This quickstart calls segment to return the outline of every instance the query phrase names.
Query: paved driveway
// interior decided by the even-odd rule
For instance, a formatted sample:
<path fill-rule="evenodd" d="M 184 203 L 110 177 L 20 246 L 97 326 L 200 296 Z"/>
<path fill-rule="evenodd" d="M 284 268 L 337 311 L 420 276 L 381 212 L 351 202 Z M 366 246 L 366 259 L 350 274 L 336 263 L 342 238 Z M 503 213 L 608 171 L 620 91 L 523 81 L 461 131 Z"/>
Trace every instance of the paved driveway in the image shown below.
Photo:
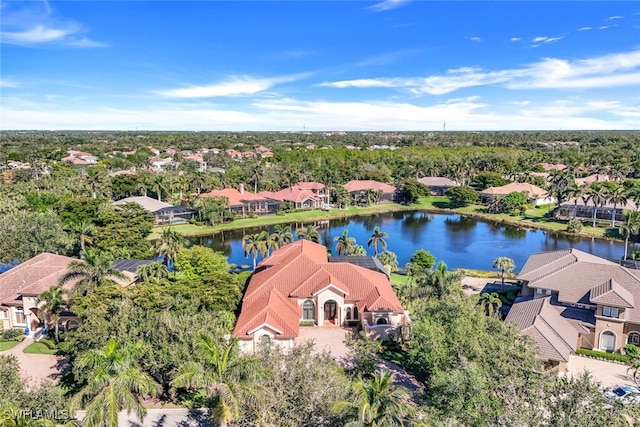
<path fill-rule="evenodd" d="M 567 375 L 572 376 L 579 375 L 585 371 L 589 372 L 595 381 L 599 382 L 603 388 L 608 388 L 626 384 L 635 384 L 632 378 L 627 372 L 628 366 L 611 362 L 574 355 L 571 355 L 567 367 Z"/>
<path fill-rule="evenodd" d="M 330 352 L 334 360 L 340 361 L 347 356 L 348 349 L 344 342 L 346 334 L 353 333 L 353 328 L 334 327 L 329 326 L 325 327 L 300 327 L 298 336 L 295 340 L 295 345 L 299 345 L 307 341 L 313 341 L 315 344 L 315 349 L 320 352 L 325 351 Z"/>
<path fill-rule="evenodd" d="M 24 348 L 34 342 L 28 337 L 19 344 L 11 349 L 0 353 L 0 355 L 14 355 L 17 359 L 20 366 L 20 377 L 34 385 L 38 384 L 45 380 L 58 381 L 65 364 L 64 358 L 60 356 L 39 354 L 28 354 L 23 352 Z"/>

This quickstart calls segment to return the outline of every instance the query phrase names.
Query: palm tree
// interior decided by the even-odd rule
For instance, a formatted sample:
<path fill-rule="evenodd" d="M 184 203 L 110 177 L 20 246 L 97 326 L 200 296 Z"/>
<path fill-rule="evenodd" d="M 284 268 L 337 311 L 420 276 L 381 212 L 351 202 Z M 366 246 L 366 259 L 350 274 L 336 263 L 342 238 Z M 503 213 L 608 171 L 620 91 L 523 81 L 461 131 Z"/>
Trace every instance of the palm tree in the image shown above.
<path fill-rule="evenodd" d="M 153 176 L 152 183 L 152 188 L 151 186 L 152 191 L 156 193 L 158 201 L 162 201 L 162 191 L 167 191 L 166 188 L 166 184 L 165 186 L 166 181 L 165 176 L 161 174 L 157 174 Z"/>
<path fill-rule="evenodd" d="M 336 253 L 339 255 L 350 255 L 353 253 L 356 243 L 356 239 L 348 236 L 348 229 L 344 229 L 342 235 L 334 237 L 334 241 L 336 241 Z"/>
<path fill-rule="evenodd" d="M 387 242 L 383 239 L 387 239 L 389 237 L 388 233 L 381 231 L 379 226 L 375 226 L 372 234 L 367 243 L 368 248 L 369 247 L 373 246 L 374 251 L 374 255 L 378 256 L 378 245 L 380 245 L 384 251 L 387 249 Z"/>
<path fill-rule="evenodd" d="M 143 345 L 135 344 L 123 347 L 114 339 L 110 339 L 104 348 L 91 350 L 81 354 L 75 366 L 81 370 L 87 370 L 87 384 L 70 400 L 70 410 L 74 411 L 85 408 L 86 412 L 84 420 L 84 425 L 118 427 L 118 413 L 123 410 L 134 411 L 141 422 L 146 415 L 146 410 L 138 398 L 146 396 L 156 396 L 160 390 L 159 385 L 147 374 L 143 372 L 137 363 L 137 359 L 145 353 Z"/>
<path fill-rule="evenodd" d="M 116 280 L 126 280 L 127 276 L 121 271 L 117 269 L 113 266 L 113 259 L 109 255 L 88 250 L 84 261 L 74 261 L 70 262 L 67 268 L 68 271 L 60 278 L 58 284 L 62 286 L 67 283 L 73 281 L 78 280 L 74 287 L 74 292 L 85 296 L 96 288 L 111 283 L 115 283 Z"/>
<path fill-rule="evenodd" d="M 609 192 L 609 201 L 613 203 L 613 207 L 611 217 L 611 228 L 615 228 L 615 216 L 618 203 L 625 206 L 627 202 L 627 192 L 625 188 L 620 185 Z"/>
<path fill-rule="evenodd" d="M 85 248 L 86 244 L 93 244 L 93 237 L 97 230 L 92 222 L 83 220 L 83 221 L 71 223 L 69 229 L 76 234 L 79 240 L 80 247 L 80 251 L 79 255 L 81 259 L 84 257 Z"/>
<path fill-rule="evenodd" d="M 313 226 L 309 224 L 305 230 L 301 230 L 297 232 L 297 238 L 299 239 L 308 240 L 317 243 L 321 244 L 322 242 L 321 235 Z"/>
<path fill-rule="evenodd" d="M 567 196 L 574 199 L 574 204 L 573 219 L 577 219 L 577 215 L 578 199 L 586 192 L 585 188 L 576 184 L 574 180 L 569 185 L 566 190 L 567 192 Z"/>
<path fill-rule="evenodd" d="M 280 224 L 274 226 L 274 233 L 272 233 L 280 246 L 294 242 L 294 237 L 292 231 L 291 225 L 284 226 Z"/>
<path fill-rule="evenodd" d="M 331 410 L 337 414 L 344 414 L 349 421 L 345 426 L 360 427 L 384 427 L 405 426 L 409 425 L 410 418 L 417 414 L 414 406 L 408 402 L 410 395 L 406 388 L 393 386 L 394 376 L 387 371 L 382 371 L 369 380 L 358 378 L 352 385 L 354 397 L 352 401 L 343 400 L 335 402 Z"/>
<path fill-rule="evenodd" d="M 505 257 L 499 257 L 494 260 L 493 268 L 501 269 L 501 277 L 502 287 L 504 287 L 505 273 L 509 273 L 516 268 L 515 262 L 511 258 Z"/>
<path fill-rule="evenodd" d="M 493 316 L 497 314 L 502 306 L 502 302 L 498 294 L 494 292 L 490 294 L 486 292 L 480 295 L 479 304 L 483 306 L 485 310 L 486 316 Z"/>
<path fill-rule="evenodd" d="M 168 227 L 167 228 L 163 228 L 161 236 L 156 242 L 156 254 L 163 258 L 165 265 L 169 268 L 171 268 L 180 249 L 184 246 L 187 241 L 181 234 Z"/>
<path fill-rule="evenodd" d="M 67 293 L 65 289 L 58 285 L 54 285 L 39 295 L 36 300 L 36 304 L 39 305 L 39 312 L 45 313 L 42 320 L 45 321 L 48 317 L 50 323 L 54 323 L 55 333 L 55 340 L 57 344 L 59 341 L 59 325 L 60 313 L 67 303 L 65 297 L 66 293 Z"/>
<path fill-rule="evenodd" d="M 640 211 L 628 211 L 625 215 L 627 221 L 619 226 L 619 233 L 625 237 L 625 242 L 624 255 L 623 260 L 626 260 L 628 255 L 628 244 L 630 236 L 636 234 L 640 233 Z"/>
<path fill-rule="evenodd" d="M 262 237 L 261 237 L 264 242 L 266 249 L 266 255 L 270 255 L 269 254 L 272 249 L 275 250 L 279 248 L 280 246 L 280 242 L 277 234 L 275 233 L 270 234 L 265 230 L 260 233 Z"/>
<path fill-rule="evenodd" d="M 136 274 L 142 282 L 147 283 L 160 283 L 161 280 L 167 278 L 169 273 L 166 265 L 158 261 L 147 264 L 144 264 L 137 267 Z"/>
<path fill-rule="evenodd" d="M 448 271 L 445 263 L 441 261 L 437 265 L 434 270 L 428 270 L 423 274 L 415 278 L 417 290 L 415 288 L 416 296 L 421 297 L 432 297 L 441 298 L 452 293 L 455 284 L 460 284 L 464 274 L 460 271 Z"/>
<path fill-rule="evenodd" d="M 597 210 L 599 206 L 604 204 L 607 200 L 607 195 L 603 188 L 599 186 L 590 186 L 587 192 L 589 195 L 589 199 L 594 205 L 593 217 L 592 218 L 593 222 L 592 226 L 595 227 L 596 225 Z"/>
<path fill-rule="evenodd" d="M 264 233 L 258 233 L 244 236 L 243 240 L 244 252 L 246 257 L 248 258 L 249 254 L 253 254 L 253 268 L 255 271 L 257 259 L 258 254 L 262 254 L 264 256 L 267 251 L 266 243 L 264 239 Z"/>
<path fill-rule="evenodd" d="M 260 365 L 257 359 L 238 357 L 235 351 L 237 346 L 235 341 L 223 344 L 215 342 L 210 335 L 198 334 L 196 338 L 196 345 L 199 362 L 188 362 L 181 366 L 172 382 L 172 386 L 195 390 L 203 389 L 210 400 L 213 420 L 222 426 L 240 417 L 240 401 L 244 398 L 253 394 L 254 399 L 260 391 L 256 381 L 261 371 Z"/>

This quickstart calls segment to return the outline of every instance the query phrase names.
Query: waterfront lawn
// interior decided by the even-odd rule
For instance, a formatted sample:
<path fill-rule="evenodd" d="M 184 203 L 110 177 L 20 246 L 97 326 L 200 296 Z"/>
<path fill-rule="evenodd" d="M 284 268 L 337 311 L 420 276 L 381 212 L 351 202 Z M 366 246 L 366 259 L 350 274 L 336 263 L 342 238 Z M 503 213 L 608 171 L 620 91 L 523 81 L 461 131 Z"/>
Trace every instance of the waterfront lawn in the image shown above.
<path fill-rule="evenodd" d="M 13 341 L 0 341 L 0 352 L 8 350 L 14 347 L 19 344 L 19 341 L 11 340 Z"/>
<path fill-rule="evenodd" d="M 191 224 L 184 224 L 172 226 L 174 230 L 186 236 L 210 235 L 219 231 L 248 228 L 287 223 L 306 223 L 361 215 L 365 215 L 412 210 L 422 210 L 443 213 L 456 213 L 511 225 L 557 232 L 565 232 L 567 227 L 567 221 L 548 218 L 548 214 L 553 211 L 555 205 L 549 205 L 534 207 L 525 211 L 523 215 L 498 214 L 486 213 L 486 206 L 474 204 L 462 207 L 451 208 L 447 197 L 434 197 L 421 198 L 417 203 L 409 205 L 393 203 L 383 203 L 364 207 L 352 206 L 345 209 L 333 209 L 328 211 L 318 210 L 307 210 L 294 212 L 281 215 L 267 215 L 254 218 L 247 218 L 237 219 L 231 222 L 212 226 L 199 226 Z M 590 221 L 584 219 L 581 236 L 601 238 L 605 237 L 607 228 L 603 226 L 592 227 Z M 154 239 L 159 238 L 163 227 L 155 227 L 149 238 Z"/>

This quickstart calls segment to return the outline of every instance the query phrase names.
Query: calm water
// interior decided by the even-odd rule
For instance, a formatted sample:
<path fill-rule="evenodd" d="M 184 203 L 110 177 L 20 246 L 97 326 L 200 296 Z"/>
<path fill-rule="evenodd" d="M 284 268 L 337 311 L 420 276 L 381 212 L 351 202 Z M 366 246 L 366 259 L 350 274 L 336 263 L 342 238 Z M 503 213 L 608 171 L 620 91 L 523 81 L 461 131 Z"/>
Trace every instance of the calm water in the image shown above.
<path fill-rule="evenodd" d="M 348 229 L 350 236 L 356 238 L 357 243 L 365 246 L 375 226 L 379 226 L 381 230 L 389 234 L 387 241 L 389 250 L 396 253 L 401 268 L 407 263 L 414 252 L 419 249 L 426 249 L 435 256 L 437 261 L 444 261 L 449 268 L 492 269 L 493 260 L 500 256 L 506 256 L 515 260 L 517 272 L 524 265 L 529 255 L 545 251 L 574 248 L 608 259 L 620 259 L 624 254 L 624 243 L 592 239 L 578 239 L 537 230 L 527 230 L 509 226 L 496 224 L 458 215 L 435 214 L 416 211 L 410 211 L 354 217 L 314 223 L 327 247 L 335 249 L 334 237 L 341 235 L 344 229 Z M 190 239 L 193 243 L 203 245 L 222 252 L 229 258 L 229 262 L 238 265 L 252 265 L 252 258 L 245 258 L 242 246 L 242 236 L 266 229 L 271 232 L 273 227 L 264 227 L 230 231 L 209 236 Z M 290 224 L 294 230 L 306 228 L 306 224 Z M 373 248 L 367 248 L 369 254 L 373 255 Z"/>

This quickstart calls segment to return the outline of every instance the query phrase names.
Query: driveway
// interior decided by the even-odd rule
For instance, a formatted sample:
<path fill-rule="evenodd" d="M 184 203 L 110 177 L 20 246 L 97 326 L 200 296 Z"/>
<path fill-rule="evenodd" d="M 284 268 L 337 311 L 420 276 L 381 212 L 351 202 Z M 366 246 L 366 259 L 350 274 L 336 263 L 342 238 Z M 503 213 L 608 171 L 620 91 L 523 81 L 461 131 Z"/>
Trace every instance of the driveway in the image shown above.
<path fill-rule="evenodd" d="M 300 327 L 298 336 L 295 340 L 295 345 L 299 345 L 307 341 L 313 341 L 315 344 L 315 350 L 319 352 L 328 351 L 332 356 L 334 360 L 339 361 L 345 358 L 348 352 L 348 349 L 344 342 L 346 334 L 353 333 L 354 329 L 334 326 L 325 326 L 323 327 Z"/>
<path fill-rule="evenodd" d="M 567 375 L 572 376 L 576 376 L 581 374 L 585 371 L 589 372 L 594 380 L 600 383 L 603 388 L 608 388 L 626 384 L 635 384 L 632 378 L 627 372 L 628 366 L 623 364 L 619 364 L 611 362 L 574 355 L 571 355 L 567 367 Z"/>
<path fill-rule="evenodd" d="M 16 346 L 9 350 L 0 352 L 0 355 L 12 355 L 16 357 L 20 366 L 20 377 L 29 383 L 35 385 L 40 384 L 43 380 L 48 380 L 56 382 L 59 378 L 65 364 L 64 358 L 61 356 L 40 354 L 28 354 L 23 352 L 24 348 L 33 343 L 33 340 L 26 338 Z"/>

